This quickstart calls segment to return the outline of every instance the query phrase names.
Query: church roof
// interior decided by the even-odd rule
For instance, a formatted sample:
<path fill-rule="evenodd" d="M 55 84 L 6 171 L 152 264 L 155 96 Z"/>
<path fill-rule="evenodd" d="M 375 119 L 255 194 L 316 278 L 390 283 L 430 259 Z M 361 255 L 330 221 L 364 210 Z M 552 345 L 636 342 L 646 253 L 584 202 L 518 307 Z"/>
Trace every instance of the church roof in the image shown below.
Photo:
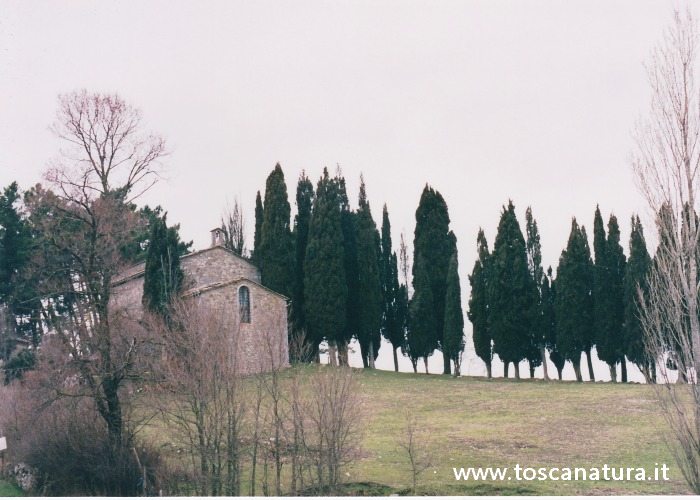
<path fill-rule="evenodd" d="M 145 273 L 145 262 L 141 262 L 126 269 L 112 280 L 112 286 L 116 286 L 136 278 L 143 276 Z M 181 255 L 180 260 L 185 260 L 195 256 L 200 255 L 215 249 L 219 249 L 224 251 L 236 258 L 242 260 L 258 269 L 251 259 L 239 255 L 221 245 L 216 245 L 200 250 Z"/>
<path fill-rule="evenodd" d="M 270 293 L 278 296 L 286 301 L 290 299 L 289 298 L 257 282 L 244 277 L 234 279 L 222 282 L 211 283 L 187 290 L 182 293 L 182 297 L 189 297 L 197 295 L 216 289 L 224 287 L 243 282 L 246 282 L 264 290 Z"/>

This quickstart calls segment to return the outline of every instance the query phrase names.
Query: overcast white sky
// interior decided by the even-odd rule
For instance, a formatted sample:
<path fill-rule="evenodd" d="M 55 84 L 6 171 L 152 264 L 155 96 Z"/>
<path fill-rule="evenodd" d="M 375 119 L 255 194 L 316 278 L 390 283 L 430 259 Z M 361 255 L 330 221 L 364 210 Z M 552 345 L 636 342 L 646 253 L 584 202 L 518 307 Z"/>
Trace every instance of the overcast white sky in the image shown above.
<path fill-rule="evenodd" d="M 523 226 L 525 208 L 531 204 L 542 234 L 544 264 L 555 267 L 575 215 L 590 231 L 596 202 L 606 220 L 611 210 L 619 217 L 626 249 L 630 214 L 646 210 L 634 184 L 629 160 L 634 122 L 648 107 L 648 88 L 643 63 L 670 20 L 674 4 L 667 1 L 389 1 L 107 2 L 0 0 L 0 187 L 16 179 L 24 189 L 37 182 L 59 145 L 48 129 L 55 115 L 57 94 L 83 88 L 93 91 L 117 92 L 142 110 L 147 127 L 165 137 L 171 154 L 166 158 L 167 177 L 142 200 L 166 207 L 171 222 L 181 222 L 183 236 L 204 247 L 227 199 L 239 196 L 252 229 L 254 196 L 277 161 L 283 165 L 292 204 L 298 175 L 304 168 L 315 183 L 324 167 L 342 166 L 355 205 L 360 173 L 364 174 L 375 220 L 380 221 L 382 203 L 388 204 L 396 244 L 403 229 L 412 241 L 415 208 L 426 181 L 441 192 L 447 201 L 458 241 L 464 304 L 468 298 L 468 275 L 474 262 L 477 230 L 482 225 L 492 246 L 502 205 L 512 198 Z"/>

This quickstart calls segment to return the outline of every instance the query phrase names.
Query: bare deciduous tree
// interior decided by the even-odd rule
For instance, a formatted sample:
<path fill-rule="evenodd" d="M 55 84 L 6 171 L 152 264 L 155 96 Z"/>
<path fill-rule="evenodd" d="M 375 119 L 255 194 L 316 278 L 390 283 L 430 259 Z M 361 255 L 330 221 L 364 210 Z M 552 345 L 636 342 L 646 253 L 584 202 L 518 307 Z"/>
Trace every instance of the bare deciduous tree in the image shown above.
<path fill-rule="evenodd" d="M 149 329 L 159 332 L 161 338 L 162 354 L 159 366 L 161 395 L 163 399 L 161 413 L 176 432 L 178 444 L 187 451 L 197 492 L 202 495 L 240 495 L 243 422 L 246 410 L 238 364 L 238 330 L 227 311 L 218 309 L 208 304 L 197 303 L 196 299 L 187 302 L 177 301 L 171 306 L 172 328 L 158 317 L 150 317 Z"/>
<path fill-rule="evenodd" d="M 157 178 L 159 158 L 165 153 L 163 139 L 141 133 L 140 113 L 116 95 L 91 94 L 82 91 L 59 97 L 58 117 L 53 129 L 66 146 L 61 156 L 45 174 L 52 191 L 38 186 L 29 193 L 27 202 L 33 226 L 37 229 L 37 249 L 32 267 L 38 275 L 42 293 L 43 319 L 62 344 L 66 356 L 61 364 L 56 365 L 55 396 L 91 397 L 99 414 L 105 421 L 115 449 L 121 446 L 124 426 L 123 389 L 125 382 L 137 376 L 140 368 L 136 360 L 141 345 L 130 329 L 120 327 L 109 308 L 112 280 L 124 265 L 123 248 L 141 222 L 128 202 L 152 186 Z M 69 364 L 81 382 L 66 392 L 60 372 Z"/>
<path fill-rule="evenodd" d="M 416 495 L 417 480 L 420 474 L 432 466 L 432 459 L 426 450 L 422 446 L 421 437 L 417 420 L 414 415 L 407 413 L 405 419 L 404 433 L 400 442 L 399 446 L 403 452 L 405 452 L 408 458 L 411 471 L 412 486 L 411 495 Z"/>
<path fill-rule="evenodd" d="M 698 315 L 698 257 L 700 253 L 700 228 L 696 214 L 699 188 L 698 169 L 700 165 L 700 90 L 697 86 L 696 54 L 698 47 L 698 30 L 691 11 L 675 12 L 673 25 L 666 31 L 663 41 L 656 49 L 647 68 L 652 91 L 650 116 L 639 124 L 636 135 L 637 146 L 633 164 L 640 188 L 655 216 L 659 235 L 659 245 L 648 281 L 648 292 L 644 295 L 640 289 L 639 311 L 650 359 L 665 362 L 670 354 L 677 364 L 680 376 L 693 383 L 682 385 L 671 384 L 668 370 L 660 370 L 661 384 L 655 386 L 660 405 L 674 435 L 672 449 L 687 482 L 696 493 L 700 493 L 700 387 L 696 376 L 700 371 L 700 319 Z"/>
<path fill-rule="evenodd" d="M 221 226 L 224 234 L 224 246 L 238 255 L 245 256 L 246 251 L 245 244 L 245 233 L 246 227 L 244 214 L 238 199 L 239 198 L 235 198 L 232 205 L 227 205 L 222 216 Z"/>
<path fill-rule="evenodd" d="M 142 133 L 141 112 L 115 94 L 89 93 L 85 90 L 59 96 L 59 107 L 56 120 L 52 127 L 53 132 L 67 145 L 61 152 L 61 156 L 46 173 L 47 179 L 58 188 L 64 197 L 71 199 L 92 199 L 97 194 L 120 192 L 131 200 L 149 189 L 157 180 L 159 172 L 159 159 L 166 154 L 164 141 L 160 136 Z"/>

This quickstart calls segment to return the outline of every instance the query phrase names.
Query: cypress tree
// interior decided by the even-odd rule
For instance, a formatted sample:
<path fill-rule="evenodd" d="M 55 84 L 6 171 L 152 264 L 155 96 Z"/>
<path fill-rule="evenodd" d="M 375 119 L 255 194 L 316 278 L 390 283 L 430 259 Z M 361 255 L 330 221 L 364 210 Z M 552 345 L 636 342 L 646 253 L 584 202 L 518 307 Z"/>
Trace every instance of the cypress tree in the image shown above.
<path fill-rule="evenodd" d="M 335 347 L 338 338 L 343 339 L 346 327 L 348 290 L 345 272 L 345 262 L 343 234 L 341 222 L 341 208 L 336 187 L 333 180 L 329 178 L 328 171 L 324 168 L 323 175 L 318 183 L 309 226 L 309 232 L 304 265 L 304 306 L 307 332 L 317 353 L 319 343 L 326 340 L 331 348 Z M 331 364 L 336 362 L 331 355 Z"/>
<path fill-rule="evenodd" d="M 622 336 L 622 327 L 624 315 L 623 294 L 623 287 L 625 260 L 624 252 L 619 242 L 620 232 L 615 216 L 611 215 L 608 225 L 608 234 L 606 238 L 599 209 L 597 206 L 594 221 L 594 251 L 595 255 L 593 296 L 594 300 L 594 323 L 598 357 L 609 365 L 612 381 L 617 382 L 617 363 L 622 363 L 622 377 L 624 382 L 627 378 Z"/>
<path fill-rule="evenodd" d="M 488 319 L 489 311 L 488 292 L 489 286 L 488 277 L 490 256 L 486 236 L 480 227 L 477 238 L 477 247 L 478 257 L 474 265 L 472 273 L 469 277 L 471 292 L 469 303 L 468 319 L 472 322 L 473 342 L 477 356 L 483 360 L 486 365 L 488 379 L 492 377 L 491 363 L 493 358 L 492 337 Z"/>
<path fill-rule="evenodd" d="M 261 269 L 262 284 L 275 291 L 291 297 L 294 263 L 294 253 L 292 237 L 290 227 L 290 206 L 283 172 L 279 162 L 267 178 L 264 203 L 263 219 L 259 244 L 258 263 Z"/>
<path fill-rule="evenodd" d="M 556 328 L 555 305 L 555 283 L 552 274 L 552 269 L 550 265 L 547 270 L 547 275 L 544 280 L 542 291 L 543 330 L 546 349 L 550 352 L 550 359 L 557 369 L 559 380 L 562 380 L 562 371 L 564 367 L 565 360 L 558 351 L 556 345 Z"/>
<path fill-rule="evenodd" d="M 173 298 L 181 291 L 184 277 L 180 264 L 180 254 L 179 249 L 181 245 L 176 227 L 167 228 L 167 213 L 153 221 L 146 257 L 142 301 L 146 309 L 169 320 L 168 310 Z"/>
<path fill-rule="evenodd" d="M 379 234 L 372 216 L 369 203 L 367 199 L 364 181 L 361 177 L 358 208 L 356 218 L 357 228 L 356 239 L 358 277 L 357 284 L 357 336 L 360 346 L 364 366 L 374 368 L 374 361 L 379 350 L 381 341 L 380 331 L 382 322 L 382 290 L 379 267 L 380 261 L 380 253 Z"/>
<path fill-rule="evenodd" d="M 541 262 L 542 261 L 540 237 L 537 223 L 532 214 L 531 206 L 526 209 L 526 243 L 529 275 L 532 281 L 530 289 L 533 295 L 531 301 L 531 308 L 529 316 L 530 330 L 530 341 L 527 356 L 530 369 L 530 377 L 534 379 L 534 369 L 542 364 L 545 381 L 549 379 L 546 361 L 545 348 L 545 337 L 543 321 L 543 314 L 542 293 L 544 285 L 545 277 Z"/>
<path fill-rule="evenodd" d="M 345 329 L 339 332 L 336 341 L 338 351 L 339 363 L 345 366 L 349 365 L 347 347 L 351 340 L 358 333 L 360 311 L 358 290 L 359 286 L 359 278 L 357 256 L 357 213 L 350 209 L 345 180 L 339 167 L 331 181 L 341 215 L 341 226 L 343 238 L 345 278 L 346 278 L 347 294 L 345 309 Z"/>
<path fill-rule="evenodd" d="M 652 261 L 647 249 L 641 222 L 638 216 L 633 216 L 631 222 L 631 232 L 629 244 L 629 259 L 625 268 L 624 291 L 624 330 L 623 349 L 630 361 L 639 367 L 648 382 L 655 382 L 655 361 L 647 355 L 644 345 L 644 335 L 641 327 L 639 313 L 639 289 L 645 297 L 647 288 L 647 276 L 651 268 Z"/>
<path fill-rule="evenodd" d="M 596 206 L 593 229 L 593 245 L 594 255 L 593 278 L 594 336 L 596 340 L 598 357 L 609 365 L 612 380 L 616 382 L 616 358 L 609 334 L 609 320 L 610 316 L 609 309 L 610 305 L 609 292 L 610 269 L 608 261 L 606 235 L 602 217 L 598 206 Z"/>
<path fill-rule="evenodd" d="M 531 316 L 534 286 L 528 270 L 526 243 L 517 220 L 513 203 L 510 200 L 508 206 L 503 208 L 493 252 L 490 259 L 489 275 L 490 279 L 489 298 L 489 320 L 494 341 L 494 351 L 505 364 L 505 376 L 507 376 L 508 363 L 514 363 L 515 375 L 519 380 L 519 362 L 526 357 L 531 348 Z"/>
<path fill-rule="evenodd" d="M 556 349 L 563 358 L 572 362 L 576 375 L 577 381 L 582 381 L 580 366 L 581 354 L 590 344 L 592 334 L 593 312 L 592 289 L 592 263 L 585 229 L 578 226 L 575 217 L 572 221 L 572 227 L 567 246 L 561 255 L 557 272 L 555 300 L 555 309 L 557 333 L 556 338 Z"/>
<path fill-rule="evenodd" d="M 405 310 L 407 306 L 406 291 L 399 283 L 398 276 L 398 261 L 396 253 L 392 251 L 391 227 L 386 203 L 383 208 L 381 234 L 380 263 L 379 269 L 382 294 L 382 317 L 381 328 L 382 334 L 392 346 L 395 372 L 398 372 L 398 360 L 397 349 L 404 347 L 405 337 Z"/>
<path fill-rule="evenodd" d="M 294 330 L 299 333 L 305 329 L 304 301 L 304 263 L 309 232 L 309 228 L 314 198 L 313 184 L 303 171 L 297 183 L 296 197 L 297 213 L 294 220 L 293 238 L 295 249 L 295 262 L 292 295 L 291 318 Z"/>
<path fill-rule="evenodd" d="M 461 356 L 465 346 L 464 339 L 464 321 L 461 303 L 461 289 L 459 279 L 456 239 L 451 231 L 450 233 L 453 237 L 453 251 L 448 268 L 445 298 L 445 311 L 443 345 L 443 356 L 452 361 L 454 368 L 454 376 L 460 376 L 461 366 Z"/>
<path fill-rule="evenodd" d="M 255 206 L 255 219 L 254 242 L 254 247 L 251 256 L 253 261 L 257 264 L 259 264 L 259 260 L 260 242 L 262 234 L 262 227 L 264 216 L 263 204 L 260 192 L 257 190 Z"/>
<path fill-rule="evenodd" d="M 427 364 L 427 357 L 437 348 L 441 347 L 444 333 L 444 319 L 446 279 L 452 245 L 449 228 L 450 221 L 447 206 L 441 194 L 426 185 L 423 191 L 416 213 L 416 224 L 414 240 L 414 256 L 413 277 L 414 299 L 418 299 L 416 306 L 411 309 L 411 329 L 414 325 L 419 329 L 412 333 L 412 337 L 425 336 L 418 344 L 422 346 L 420 355 Z M 444 356 L 444 374 L 450 374 L 450 361 Z M 425 287 L 430 287 L 430 293 L 425 292 Z"/>

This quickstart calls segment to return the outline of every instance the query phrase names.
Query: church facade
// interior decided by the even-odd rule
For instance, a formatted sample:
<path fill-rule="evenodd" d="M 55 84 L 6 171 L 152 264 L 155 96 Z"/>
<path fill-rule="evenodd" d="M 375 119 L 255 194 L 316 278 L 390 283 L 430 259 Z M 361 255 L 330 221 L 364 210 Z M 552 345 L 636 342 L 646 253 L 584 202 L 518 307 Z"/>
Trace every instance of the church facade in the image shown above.
<path fill-rule="evenodd" d="M 223 246 L 223 231 L 218 228 L 211 231 L 211 247 L 181 256 L 181 265 L 184 275 L 182 298 L 196 306 L 225 315 L 225 324 L 232 325 L 230 336 L 237 355 L 237 364 L 241 373 L 249 374 L 267 371 L 273 366 L 284 366 L 288 365 L 287 298 L 263 286 L 260 282 L 260 271 L 251 261 L 230 251 Z M 137 319 L 143 316 L 142 300 L 145 268 L 143 263 L 129 269 L 114 280 L 109 307 L 118 309 Z"/>

